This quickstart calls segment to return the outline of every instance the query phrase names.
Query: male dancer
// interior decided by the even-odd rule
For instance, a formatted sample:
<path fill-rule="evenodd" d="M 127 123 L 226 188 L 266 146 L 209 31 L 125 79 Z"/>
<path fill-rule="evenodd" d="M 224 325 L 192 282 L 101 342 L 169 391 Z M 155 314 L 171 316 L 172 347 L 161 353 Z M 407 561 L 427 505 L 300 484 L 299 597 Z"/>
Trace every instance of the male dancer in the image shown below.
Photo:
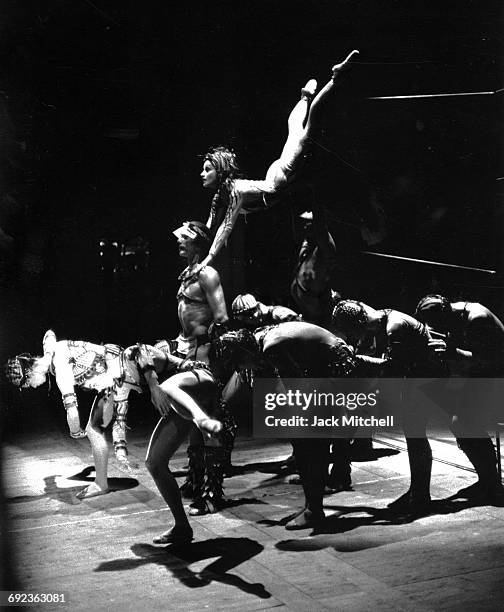
<path fill-rule="evenodd" d="M 353 375 L 356 365 L 351 351 L 344 341 L 319 326 L 303 322 L 286 322 L 260 329 L 253 333 L 246 329 L 235 332 L 229 332 L 214 341 L 217 358 L 238 370 L 259 369 L 273 377 L 279 377 L 283 379 L 338 377 Z M 331 439 L 295 439 L 291 441 L 305 496 L 305 506 L 285 527 L 290 530 L 314 527 L 324 519 L 323 498 L 329 461 L 329 447 Z"/>
<path fill-rule="evenodd" d="M 434 294 L 423 297 L 416 308 L 415 315 L 418 319 L 428 325 L 432 334 L 444 338 L 447 346 L 445 356 L 448 367 L 449 374 L 465 378 L 501 378 L 504 374 L 504 324 L 486 307 L 478 303 L 461 301 L 452 303 L 443 295 Z M 501 505 L 504 501 L 504 490 L 497 471 L 495 450 L 492 441 L 482 426 L 481 409 L 476 408 L 481 399 L 466 392 L 458 399 L 456 412 L 452 416 L 451 426 L 459 446 L 467 456 L 477 472 L 478 482 L 457 492 L 459 497 L 473 498 L 493 504 Z"/>
<path fill-rule="evenodd" d="M 303 320 L 301 316 L 289 308 L 283 306 L 275 305 L 268 306 L 259 301 L 251 294 L 240 294 L 233 300 L 232 307 L 233 318 L 241 324 L 249 328 L 256 329 L 268 325 L 291 321 L 298 321 Z"/>
<path fill-rule="evenodd" d="M 169 360 L 178 367 L 176 374 L 160 384 L 156 369 L 149 359 L 149 354 L 145 355 L 144 365 L 152 398 L 162 417 L 152 435 L 147 453 L 146 464 L 160 492 L 170 508 L 175 520 L 175 527 L 154 539 L 156 543 L 170 543 L 190 540 L 193 534 L 184 511 L 178 487 L 168 464 L 169 460 L 188 434 L 190 435 L 189 458 L 189 474 L 186 489 L 190 489 L 193 499 L 190 514 L 203 514 L 216 511 L 223 504 L 223 448 L 219 445 L 204 445 L 201 433 L 186 420 L 181 420 L 179 416 L 168 410 L 166 395 L 175 396 L 181 393 L 188 395 L 206 412 L 213 414 L 219 401 L 220 383 L 210 361 L 210 348 L 209 335 L 211 328 L 216 335 L 228 320 L 222 287 L 217 271 L 208 265 L 202 268 L 199 264 L 208 252 L 211 239 L 210 231 L 203 223 L 192 221 L 185 223 L 174 232 L 178 242 L 180 255 L 186 260 L 187 266 L 179 277 L 181 283 L 177 294 L 178 304 L 178 314 L 182 329 L 177 341 L 177 352 Z M 225 443 L 227 432 L 223 432 L 222 436 Z"/>
<path fill-rule="evenodd" d="M 342 334 L 358 353 L 360 344 L 371 335 L 375 337 L 378 349 L 383 354 L 383 358 L 360 355 L 361 360 L 375 367 L 382 367 L 382 374 L 390 378 L 409 377 L 416 378 L 439 375 L 440 367 L 434 351 L 444 346 L 443 341 L 433 341 L 426 326 L 409 315 L 390 309 L 377 310 L 361 302 L 350 300 L 341 300 L 333 309 L 332 324 L 337 332 Z M 432 451 L 428 440 L 425 436 L 427 416 L 405 405 L 403 416 L 403 426 L 406 439 L 410 466 L 411 482 L 409 490 L 397 500 L 388 505 L 395 510 L 410 513 L 423 512 L 430 503 L 430 483 L 432 460 Z M 423 437 L 415 437 L 419 431 L 423 431 Z"/>

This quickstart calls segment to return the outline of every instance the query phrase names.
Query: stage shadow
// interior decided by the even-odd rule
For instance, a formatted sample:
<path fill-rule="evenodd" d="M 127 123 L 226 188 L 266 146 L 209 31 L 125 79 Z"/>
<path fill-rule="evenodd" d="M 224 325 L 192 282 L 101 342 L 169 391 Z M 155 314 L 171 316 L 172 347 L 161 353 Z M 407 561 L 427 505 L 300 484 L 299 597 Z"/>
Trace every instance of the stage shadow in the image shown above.
<path fill-rule="evenodd" d="M 378 535 L 376 531 L 371 534 L 347 534 L 359 528 L 399 526 L 414 524 L 419 519 L 429 516 L 453 514 L 471 508 L 484 506 L 481 502 L 465 500 L 456 502 L 449 498 L 433 501 L 427 509 L 415 513 L 401 514 L 387 508 L 383 509 L 365 506 L 342 506 L 328 505 L 324 508 L 338 510 L 335 514 L 328 517 L 316 527 L 311 530 L 304 530 L 297 532 L 304 535 L 299 539 L 292 539 L 281 541 L 275 545 L 281 550 L 297 551 L 316 550 L 325 547 L 331 546 L 339 552 L 353 552 L 381 546 L 392 543 L 406 540 L 439 530 L 439 525 L 425 525 L 417 522 L 413 530 L 403 534 L 399 528 L 398 532 L 388 530 Z M 294 513 L 278 521 L 259 521 L 263 524 L 283 526 L 294 516 Z M 346 533 L 344 541 L 324 538 L 324 536 L 337 536 Z M 366 512 L 369 516 L 352 517 L 348 515 Z"/>
<path fill-rule="evenodd" d="M 401 451 L 394 449 L 382 448 L 378 449 L 374 448 L 368 452 L 363 453 L 359 452 L 352 453 L 351 451 L 350 458 L 351 462 L 369 462 L 376 461 L 381 458 L 391 456 L 398 455 Z"/>
<path fill-rule="evenodd" d="M 473 500 L 465 500 L 455 501 L 453 497 L 432 501 L 427 508 L 412 513 L 402 513 L 386 508 L 378 508 L 367 506 L 360 506 L 324 505 L 325 510 L 337 510 L 334 514 L 329 516 L 308 534 L 312 536 L 323 534 L 336 534 L 348 532 L 360 527 L 374 525 L 392 526 L 412 523 L 419 519 L 429 516 L 453 514 L 470 508 L 488 506 L 485 502 Z M 261 520 L 256 523 L 267 526 L 285 526 L 298 512 L 294 512 L 278 520 L 268 519 Z M 350 515 L 356 513 L 361 514 L 365 512 L 370 516 L 351 517 Z M 305 534 L 310 530 L 304 530 L 299 532 Z"/>
<path fill-rule="evenodd" d="M 373 516 L 365 517 L 348 517 L 340 515 L 329 517 L 318 527 L 309 534 L 301 536 L 297 539 L 287 539 L 279 542 L 274 546 L 280 551 L 299 552 L 314 551 L 332 547 L 336 552 L 356 552 L 389 545 L 439 533 L 440 525 L 421 522 L 415 522 L 420 518 L 437 514 L 449 514 L 480 505 L 474 503 L 466 502 L 448 505 L 447 500 L 439 500 L 432 503 L 430 510 L 414 516 L 400 516 L 390 511 L 364 507 L 354 507 L 354 511 L 364 511 L 373 512 Z M 460 525 L 456 523 L 444 523 L 441 528 L 444 533 L 453 532 L 456 537 L 460 530 Z M 379 530 L 380 527 L 396 526 L 394 530 Z M 363 533 L 349 533 L 358 528 L 364 528 Z M 364 529 L 371 526 L 373 529 Z"/>
<path fill-rule="evenodd" d="M 260 462 L 256 462 L 238 466 L 233 466 L 233 475 L 244 474 L 256 472 L 270 474 L 275 474 L 279 477 L 283 477 L 297 472 L 295 463 L 296 462 L 289 457 L 283 460 Z"/>
<path fill-rule="evenodd" d="M 228 572 L 260 553 L 264 548 L 261 544 L 248 538 L 227 538 L 221 537 L 199 542 L 177 546 L 173 545 L 164 547 L 160 547 L 148 544 L 135 544 L 130 548 L 137 558 L 125 558 L 102 562 L 94 571 L 99 572 L 132 570 L 145 565 L 152 564 L 164 566 L 176 579 L 189 588 L 199 588 L 204 587 L 214 582 L 221 582 L 263 599 L 272 597 L 261 583 L 250 583 Z M 200 572 L 193 572 L 189 566 L 194 563 L 215 557 L 219 557 Z M 167 602 L 170 594 L 167 593 Z"/>
<path fill-rule="evenodd" d="M 242 475 L 246 473 L 243 467 L 241 466 L 232 465 L 232 466 L 226 468 L 226 470 L 224 474 L 224 478 L 230 478 L 235 476 Z M 180 478 L 188 476 L 188 466 L 177 470 L 172 470 L 172 474 L 173 474 L 175 478 Z"/>
<path fill-rule="evenodd" d="M 225 500 L 224 507 L 223 509 L 234 508 L 243 505 L 265 505 L 268 503 L 256 498 L 230 498 Z"/>
<path fill-rule="evenodd" d="M 95 465 L 90 465 L 92 466 L 87 466 L 80 471 L 76 474 L 67 477 L 67 480 L 71 480 L 86 481 L 90 482 L 94 480 L 93 478 L 90 478 L 90 475 L 95 472 Z"/>
<path fill-rule="evenodd" d="M 140 484 L 136 478 L 124 477 L 109 477 L 108 480 L 110 492 L 132 489 Z M 94 466 L 87 466 L 80 472 L 72 476 L 67 477 L 67 480 L 75 480 L 87 482 L 93 482 L 94 478 L 90 476 L 95 470 Z"/>
<path fill-rule="evenodd" d="M 31 496 L 25 495 L 8 498 L 7 502 L 13 504 L 27 502 L 32 502 L 44 499 L 52 499 L 67 505 L 73 505 L 80 504 L 82 500 L 77 499 L 75 495 L 84 488 L 82 484 L 74 487 L 59 487 L 56 482 L 56 478 L 61 478 L 61 475 L 53 475 L 44 478 L 45 487 L 43 493 Z M 110 493 L 122 491 L 135 488 L 139 484 L 137 480 L 132 478 L 108 478 Z M 88 475 L 94 471 L 94 467 L 90 466 L 77 475 L 65 478 L 68 480 L 77 480 L 91 483 L 95 480 Z M 147 501 L 155 495 L 149 494 L 148 498 L 139 501 Z"/>

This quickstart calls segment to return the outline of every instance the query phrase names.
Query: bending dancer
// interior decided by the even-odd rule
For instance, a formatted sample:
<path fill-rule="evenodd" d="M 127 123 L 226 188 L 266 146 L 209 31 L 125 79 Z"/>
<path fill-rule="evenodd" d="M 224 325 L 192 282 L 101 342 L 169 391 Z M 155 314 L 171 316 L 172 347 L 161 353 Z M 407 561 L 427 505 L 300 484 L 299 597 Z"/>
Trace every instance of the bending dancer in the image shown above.
<path fill-rule="evenodd" d="M 249 328 L 256 329 L 263 326 L 292 321 L 299 321 L 303 318 L 291 309 L 283 306 L 268 306 L 260 302 L 251 294 L 240 294 L 234 300 L 232 304 L 232 310 L 233 318 L 241 324 Z"/>
<path fill-rule="evenodd" d="M 79 418 L 75 386 L 88 390 L 98 391 L 89 416 L 86 433 L 92 448 L 95 470 L 95 481 L 76 495 L 81 500 L 109 493 L 107 473 L 109 452 L 105 432 L 112 423 L 112 435 L 116 457 L 129 469 L 126 441 L 126 418 L 130 391 L 146 392 L 147 385 L 139 365 L 139 350 L 137 345 L 123 350 L 114 344 L 98 345 L 84 341 L 57 341 L 54 333 L 50 329 L 44 336 L 44 357 L 34 358 L 24 355 L 8 360 L 7 377 L 18 387 L 37 387 L 44 383 L 49 372 L 54 375 L 67 407 L 67 417 L 71 427 L 79 424 Z M 220 423 L 209 418 L 189 399 L 182 406 L 173 401 L 174 408 L 179 410 L 184 418 L 190 418 L 205 434 L 220 429 Z M 171 357 L 167 350 L 145 345 L 143 350 L 148 352 L 153 366 L 159 375 L 169 373 Z"/>
<path fill-rule="evenodd" d="M 205 157 L 201 176 L 204 187 L 215 192 L 213 197 L 207 225 L 215 235 L 209 253 L 201 263 L 202 266 L 210 264 L 227 241 L 239 213 L 248 213 L 271 205 L 270 197 L 276 195 L 292 181 L 294 174 L 308 149 L 310 141 L 320 124 L 320 116 L 329 95 L 335 89 L 339 74 L 348 66 L 351 59 L 359 51 L 353 50 L 341 64 L 333 66 L 331 79 L 314 98 L 318 83 L 312 78 L 301 91 L 301 98 L 290 114 L 288 122 L 288 136 L 280 157 L 271 164 L 264 180 L 248 180 L 240 179 L 235 154 L 227 148 L 219 147 L 210 150 Z"/>
<path fill-rule="evenodd" d="M 440 336 L 445 339 L 447 346 L 445 355 L 449 374 L 461 377 L 492 378 L 501 378 L 504 373 L 504 324 L 487 308 L 479 303 L 467 302 L 450 302 L 445 296 L 433 294 L 422 298 L 416 308 L 415 315 L 419 320 L 428 325 L 433 335 Z M 452 415 L 451 427 L 460 449 L 465 453 L 476 470 L 478 481 L 472 485 L 463 489 L 457 493 L 457 497 L 475 498 L 479 500 L 501 505 L 504 501 L 504 488 L 499 478 L 496 453 L 492 441 L 483 427 L 481 410 L 474 406 L 481 403 L 481 399 L 470 393 L 464 392 L 456 403 L 457 407 L 456 413 Z"/>
<path fill-rule="evenodd" d="M 254 334 L 248 330 L 227 333 L 218 338 L 214 343 L 217 358 L 238 370 L 257 369 L 271 377 L 290 378 L 305 378 L 342 377 L 354 374 L 356 363 L 349 348 L 344 341 L 322 328 L 312 324 L 303 322 L 287 322 L 257 330 Z M 305 496 L 305 505 L 286 526 L 288 530 L 310 528 L 324 520 L 323 497 L 329 462 L 329 447 L 331 439 L 295 439 L 291 441 Z"/>
<path fill-rule="evenodd" d="M 178 239 L 179 253 L 187 262 L 187 266 L 180 276 L 181 284 L 178 293 L 178 314 L 182 329 L 178 344 L 178 355 L 171 355 L 170 360 L 179 370 L 160 385 L 156 369 L 148 353 L 140 352 L 153 403 L 162 416 L 152 434 L 147 453 L 146 465 L 160 492 L 172 512 L 175 523 L 173 528 L 154 538 L 156 544 L 183 543 L 192 540 L 192 531 L 183 507 L 180 491 L 169 466 L 169 461 L 182 442 L 190 434 L 189 459 L 189 479 L 194 500 L 189 514 L 201 514 L 219 509 L 223 500 L 223 448 L 218 444 L 204 445 L 201 433 L 193 427 L 191 422 L 170 408 L 175 401 L 179 408 L 190 403 L 211 414 L 215 412 L 218 406 L 220 386 L 210 366 L 209 328 L 213 325 L 214 334 L 228 321 L 223 291 L 217 271 L 209 266 L 201 269 L 198 265 L 207 253 L 210 245 L 210 230 L 202 223 L 194 221 L 186 223 L 174 233 Z M 221 429 L 216 427 L 212 433 L 216 433 Z M 227 432 L 222 432 L 225 441 Z"/>
<path fill-rule="evenodd" d="M 273 325 L 284 322 L 295 321 L 301 321 L 302 317 L 289 308 L 283 306 L 267 305 L 260 302 L 251 294 L 241 294 L 236 297 L 232 304 L 233 319 L 248 329 L 254 330 L 267 325 Z M 252 412 L 252 379 L 246 372 L 238 372 L 234 371 L 222 392 L 222 402 L 226 409 L 232 413 L 239 408 L 243 410 L 244 407 Z M 234 470 L 230 464 L 225 470 L 231 474 Z M 294 459 L 290 457 L 287 461 Z"/>
<path fill-rule="evenodd" d="M 332 317 L 332 324 L 358 352 L 361 343 L 373 335 L 383 358 L 360 355 L 360 359 L 371 366 L 382 366 L 382 375 L 389 377 L 409 377 L 416 378 L 439 375 L 440 366 L 436 351 L 444 347 L 444 342 L 432 339 L 427 327 L 409 315 L 390 309 L 377 310 L 361 302 L 350 300 L 342 300 L 336 304 Z M 406 406 L 402 414 L 404 433 L 406 438 L 411 478 L 410 488 L 406 493 L 389 505 L 394 510 L 410 513 L 422 513 L 429 505 L 431 500 L 430 493 L 430 484 L 432 461 L 432 451 L 425 433 L 428 416 Z M 423 432 L 422 437 L 416 437 L 419 431 Z"/>
<path fill-rule="evenodd" d="M 6 375 L 15 386 L 36 388 L 44 384 L 50 374 L 54 375 L 65 406 L 70 436 L 76 439 L 87 436 L 81 427 L 75 387 L 91 390 L 102 391 L 112 388 L 115 393 L 123 395 L 117 384 L 125 375 L 124 364 L 122 359 L 123 351 L 118 345 L 113 344 L 99 345 L 84 341 L 64 340 L 58 342 L 53 331 L 48 329 L 43 339 L 44 357 L 33 357 L 28 354 L 22 354 L 8 361 Z M 113 429 L 113 438 L 116 455 L 120 461 L 127 462 L 126 429 L 127 401 L 117 399 L 116 413 Z"/>

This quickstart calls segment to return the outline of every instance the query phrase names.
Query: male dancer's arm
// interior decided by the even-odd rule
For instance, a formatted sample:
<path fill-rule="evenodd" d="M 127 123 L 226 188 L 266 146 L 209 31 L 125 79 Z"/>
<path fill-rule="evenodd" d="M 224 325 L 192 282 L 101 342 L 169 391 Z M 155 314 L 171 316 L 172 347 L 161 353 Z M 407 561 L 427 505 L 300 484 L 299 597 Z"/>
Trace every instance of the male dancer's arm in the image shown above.
<path fill-rule="evenodd" d="M 217 324 L 223 324 L 228 321 L 228 317 L 223 289 L 218 272 L 213 267 L 206 267 L 199 273 L 199 283 L 210 307 L 213 317 L 213 322 Z"/>

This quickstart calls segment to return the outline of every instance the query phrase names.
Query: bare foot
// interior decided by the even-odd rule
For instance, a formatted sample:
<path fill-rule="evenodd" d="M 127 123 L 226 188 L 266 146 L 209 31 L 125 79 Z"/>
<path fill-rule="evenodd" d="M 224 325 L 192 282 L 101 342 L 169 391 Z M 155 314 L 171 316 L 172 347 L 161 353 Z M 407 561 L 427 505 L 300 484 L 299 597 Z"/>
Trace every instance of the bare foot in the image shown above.
<path fill-rule="evenodd" d="M 80 429 L 79 430 L 75 432 L 71 432 L 70 430 L 70 437 L 74 439 L 81 439 L 87 437 L 87 433 L 84 430 Z"/>
<path fill-rule="evenodd" d="M 175 526 L 170 530 L 160 535 L 153 538 L 153 543 L 156 544 L 175 544 L 173 545 L 187 544 L 191 542 L 193 538 L 193 531 L 189 525 L 186 527 L 179 527 Z"/>
<path fill-rule="evenodd" d="M 203 433 L 209 437 L 215 436 L 221 432 L 222 428 L 222 424 L 220 421 L 210 418 L 204 418 L 197 421 L 196 420 L 196 424 Z"/>
<path fill-rule="evenodd" d="M 98 496 L 104 495 L 110 492 L 108 487 L 104 489 L 100 487 L 94 482 L 87 487 L 76 494 L 77 499 L 86 499 Z"/>

